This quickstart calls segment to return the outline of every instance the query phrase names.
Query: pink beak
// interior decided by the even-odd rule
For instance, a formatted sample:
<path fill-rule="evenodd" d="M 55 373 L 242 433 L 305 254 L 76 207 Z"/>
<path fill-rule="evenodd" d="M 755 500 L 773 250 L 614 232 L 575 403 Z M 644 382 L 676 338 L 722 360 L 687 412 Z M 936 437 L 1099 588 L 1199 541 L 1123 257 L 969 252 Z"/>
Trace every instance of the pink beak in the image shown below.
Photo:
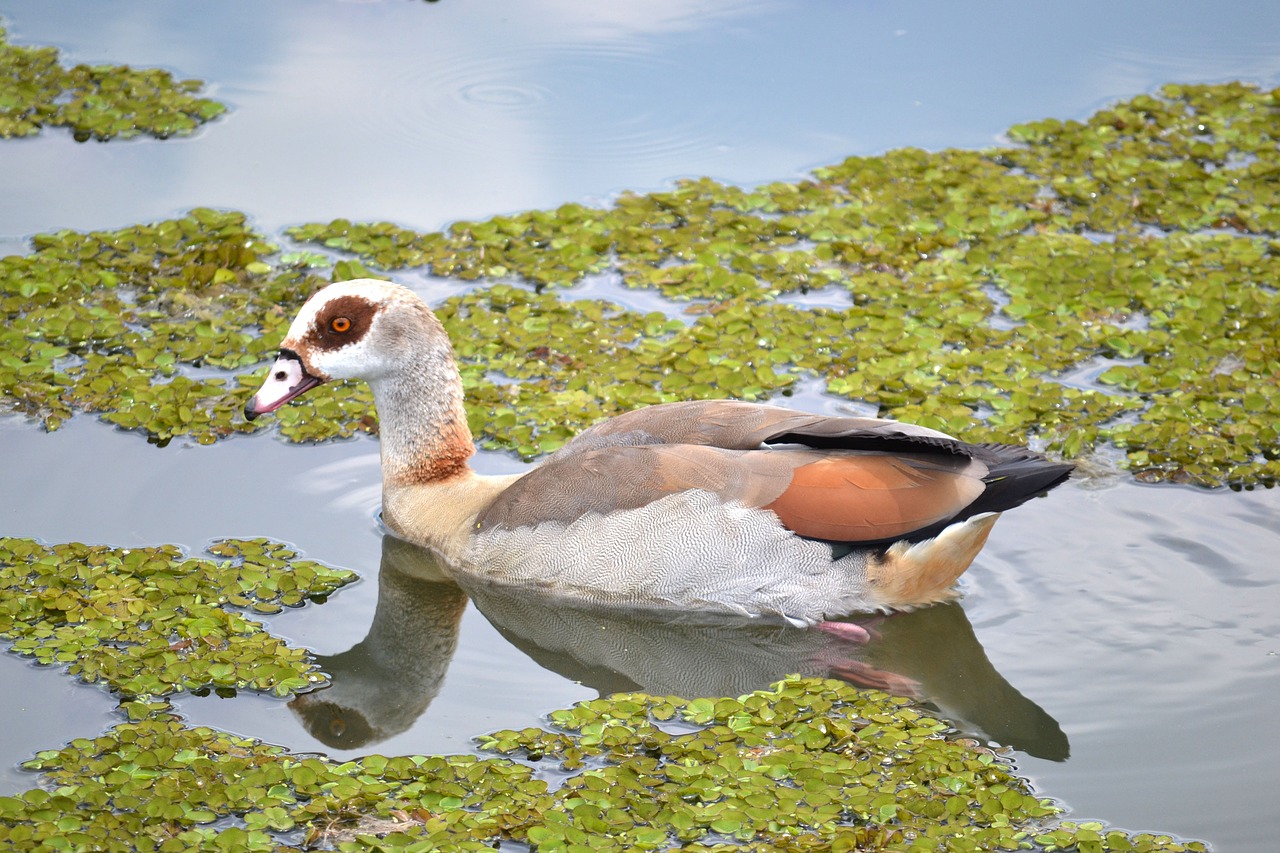
<path fill-rule="evenodd" d="M 246 418 L 252 420 L 261 415 L 274 411 L 324 381 L 307 373 L 299 356 L 291 350 L 282 349 L 267 378 L 262 386 L 246 405 L 244 411 Z"/>

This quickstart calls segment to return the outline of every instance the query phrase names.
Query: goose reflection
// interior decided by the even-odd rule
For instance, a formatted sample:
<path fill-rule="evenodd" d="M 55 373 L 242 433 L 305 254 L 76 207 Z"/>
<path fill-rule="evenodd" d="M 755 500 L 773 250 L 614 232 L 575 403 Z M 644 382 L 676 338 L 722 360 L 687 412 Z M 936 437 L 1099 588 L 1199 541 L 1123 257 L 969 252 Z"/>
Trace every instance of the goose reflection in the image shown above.
<path fill-rule="evenodd" d="M 457 645 L 460 622 L 468 601 L 465 592 L 444 573 L 438 560 L 428 552 L 390 536 L 384 536 L 379 578 L 378 595 L 373 621 L 364 640 L 346 652 L 330 656 L 317 655 L 317 666 L 332 677 L 329 688 L 298 695 L 288 704 L 313 736 L 331 748 L 350 749 L 384 740 L 407 729 L 425 711 L 440 690 Z"/>
<path fill-rule="evenodd" d="M 959 604 L 938 605 L 913 612 L 851 620 L 871 634 L 865 642 L 849 639 L 862 631 L 843 634 L 766 622 L 709 619 L 706 614 L 659 614 L 587 607 L 532 590 L 488 585 L 460 572 L 452 575 L 434 554 L 390 535 L 384 537 L 376 615 L 366 638 L 349 651 L 317 660 L 333 681 L 330 687 L 297 697 L 290 705 L 313 735 L 329 746 L 347 749 L 377 742 L 410 727 L 438 693 L 457 644 L 458 628 L 468 597 L 506 640 L 543 667 L 604 694 L 635 691 L 689 698 L 738 695 L 765 687 L 789 674 L 831 677 L 913 698 L 932 706 L 961 729 L 1044 759 L 1064 761 L 1070 752 L 1067 737 L 1049 714 L 1015 689 L 992 667 Z"/>

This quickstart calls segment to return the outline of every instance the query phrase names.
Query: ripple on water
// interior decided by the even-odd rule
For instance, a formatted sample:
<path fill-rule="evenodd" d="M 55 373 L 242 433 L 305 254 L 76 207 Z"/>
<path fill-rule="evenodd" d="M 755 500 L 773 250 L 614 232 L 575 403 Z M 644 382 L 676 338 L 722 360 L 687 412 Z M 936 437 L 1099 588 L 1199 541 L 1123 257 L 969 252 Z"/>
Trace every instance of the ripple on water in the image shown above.
<path fill-rule="evenodd" d="M 1178 44 L 1177 50 L 1171 50 L 1168 43 L 1154 38 L 1147 43 L 1137 43 L 1130 37 L 1100 32 L 1097 39 L 1087 45 L 1086 50 L 1095 57 L 1094 73 L 1110 81 L 1114 91 L 1140 91 L 1150 89 L 1152 79 L 1174 82 L 1224 80 L 1273 80 L 1280 72 L 1280 35 L 1268 40 L 1215 40 L 1196 33 L 1193 37 L 1174 37 Z"/>
<path fill-rule="evenodd" d="M 415 146 L 436 151 L 503 154 L 518 150 L 523 156 L 542 161 L 582 160 L 613 161 L 652 160 L 722 148 L 729 135 L 726 108 L 714 99 L 691 99 L 678 95 L 699 74 L 694 67 L 661 52 L 643 40 L 614 40 L 593 43 L 549 42 L 491 48 L 488 52 L 410 57 L 383 88 L 380 97 L 371 98 L 365 119 L 374 131 L 385 132 Z M 658 79 L 658 91 L 669 91 L 673 97 L 654 98 L 640 95 L 655 88 L 635 85 L 640 78 Z"/>
<path fill-rule="evenodd" d="M 1042 500 L 1033 501 L 1003 518 L 969 576 L 974 592 L 965 600 L 980 634 L 996 644 L 1000 635 L 1039 651 L 1048 665 L 1026 675 L 1031 686 L 1067 705 L 1081 698 L 1080 719 L 1098 715 L 1111 726 L 1125 722 L 1098 694 L 1126 694 L 1140 684 L 1143 700 L 1209 715 L 1218 702 L 1250 677 L 1271 648 L 1264 634 L 1276 625 L 1275 608 L 1280 602 L 1280 582 L 1272 569 L 1280 532 L 1264 532 L 1252 522 L 1259 514 L 1274 517 L 1278 495 L 1272 491 L 1244 494 L 1128 484 L 1090 492 L 1071 483 Z M 1098 690 L 1086 698 L 1064 686 L 1073 667 Z"/>

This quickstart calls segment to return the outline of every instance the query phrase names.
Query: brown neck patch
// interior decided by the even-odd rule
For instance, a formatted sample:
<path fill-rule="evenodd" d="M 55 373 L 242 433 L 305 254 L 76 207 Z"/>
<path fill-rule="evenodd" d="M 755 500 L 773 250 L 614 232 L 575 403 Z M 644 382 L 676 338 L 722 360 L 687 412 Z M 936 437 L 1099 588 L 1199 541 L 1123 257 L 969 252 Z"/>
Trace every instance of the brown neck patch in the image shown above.
<path fill-rule="evenodd" d="M 421 485 L 441 482 L 460 476 L 469 471 L 468 461 L 474 453 L 474 446 L 470 432 L 463 421 L 451 420 L 439 433 L 435 434 L 427 445 L 413 448 L 412 458 L 403 461 L 387 472 L 387 479 L 395 485 Z"/>

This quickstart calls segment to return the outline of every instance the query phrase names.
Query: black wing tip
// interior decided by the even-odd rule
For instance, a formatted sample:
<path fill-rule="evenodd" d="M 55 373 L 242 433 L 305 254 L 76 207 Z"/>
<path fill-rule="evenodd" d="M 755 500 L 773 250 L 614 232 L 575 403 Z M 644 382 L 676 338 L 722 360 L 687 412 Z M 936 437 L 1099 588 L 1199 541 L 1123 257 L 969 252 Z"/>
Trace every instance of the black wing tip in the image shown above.
<path fill-rule="evenodd" d="M 978 444 L 985 452 L 977 457 L 989 465 L 989 474 L 983 478 L 987 488 L 969 510 L 980 512 L 992 511 L 999 512 L 1016 507 L 1033 498 L 1044 494 L 1070 479 L 1076 467 L 1073 463 L 1052 460 L 1029 448 L 1013 445 Z"/>

